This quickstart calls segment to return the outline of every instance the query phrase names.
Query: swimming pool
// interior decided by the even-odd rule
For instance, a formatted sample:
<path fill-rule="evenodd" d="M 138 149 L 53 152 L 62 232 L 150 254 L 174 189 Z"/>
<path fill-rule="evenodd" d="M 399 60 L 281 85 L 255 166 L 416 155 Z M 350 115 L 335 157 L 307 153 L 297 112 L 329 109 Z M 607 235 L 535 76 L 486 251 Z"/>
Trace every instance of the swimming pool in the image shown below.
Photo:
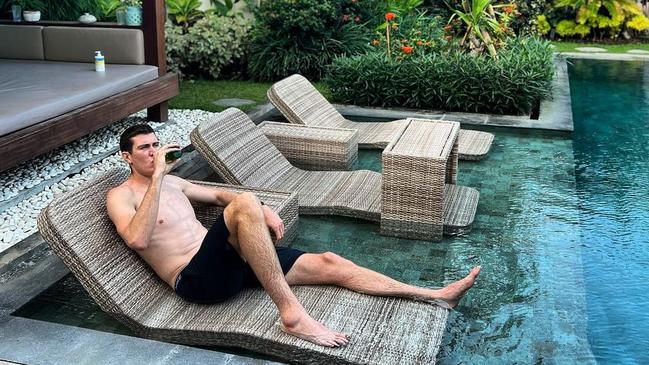
<path fill-rule="evenodd" d="M 336 217 L 301 217 L 299 236 L 293 246 L 312 251 L 334 251 L 364 265 L 410 283 L 427 286 L 439 286 L 463 276 L 470 267 L 481 263 L 483 271 L 479 282 L 456 311 L 451 313 L 439 357 L 442 364 L 523 363 L 649 363 L 649 338 L 647 306 L 649 294 L 644 288 L 648 275 L 644 270 L 649 262 L 649 246 L 646 232 L 649 221 L 649 171 L 646 158 L 649 147 L 649 69 L 643 63 L 575 60 L 569 69 L 575 130 L 573 134 L 501 129 L 492 129 L 498 136 L 488 158 L 480 162 L 461 162 L 458 183 L 478 188 L 481 198 L 472 232 L 462 237 L 445 238 L 441 244 L 379 236 L 377 224 Z M 129 332 L 97 309 L 74 278 L 68 277 L 19 311 L 18 315 L 121 333 Z M 360 155 L 361 167 L 380 171 L 380 152 L 363 150 Z"/>

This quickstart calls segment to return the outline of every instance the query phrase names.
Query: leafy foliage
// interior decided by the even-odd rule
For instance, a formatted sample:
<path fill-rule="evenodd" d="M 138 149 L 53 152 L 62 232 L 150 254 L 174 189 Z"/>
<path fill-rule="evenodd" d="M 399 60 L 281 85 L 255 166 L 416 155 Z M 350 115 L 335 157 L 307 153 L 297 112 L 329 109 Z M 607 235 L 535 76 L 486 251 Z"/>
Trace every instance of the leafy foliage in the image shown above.
<path fill-rule="evenodd" d="M 556 0 L 554 6 L 557 8 L 566 8 L 571 9 L 576 13 L 572 19 L 565 19 L 559 22 L 556 29 L 557 33 L 562 36 L 573 36 L 577 35 L 583 38 L 589 34 L 597 38 L 603 38 L 604 34 L 616 39 L 622 30 L 626 29 L 630 29 L 638 31 L 649 29 L 649 20 L 643 14 L 638 4 L 633 0 Z"/>
<path fill-rule="evenodd" d="M 322 76 L 324 67 L 330 63 L 336 55 L 362 53 L 368 49 L 369 34 L 367 29 L 357 24 L 343 21 L 339 0 L 276 0 L 263 2 L 256 12 L 257 23 L 254 25 L 248 73 L 257 80 L 276 80 L 294 73 L 299 73 L 311 79 L 318 79 Z"/>
<path fill-rule="evenodd" d="M 100 14 L 100 7 L 97 0 L 19 0 L 14 3 L 21 5 L 23 10 L 37 10 L 41 12 L 41 20 L 62 21 L 76 21 L 79 17 L 81 15 L 86 12 L 94 14 Z"/>
<path fill-rule="evenodd" d="M 115 21 L 115 13 L 122 5 L 121 0 L 98 0 L 99 12 L 96 16 L 97 16 L 98 20 L 103 21 Z"/>
<path fill-rule="evenodd" d="M 247 42 L 250 30 L 250 24 L 240 19 L 228 17 L 221 17 L 211 14 L 207 14 L 204 18 L 200 19 L 185 33 L 182 27 L 168 23 L 166 25 L 166 44 L 168 69 L 185 76 L 211 78 L 216 79 L 220 77 L 225 69 L 237 69 L 246 57 Z"/>
<path fill-rule="evenodd" d="M 448 43 L 444 38 L 445 34 L 439 17 L 431 17 L 424 11 L 417 10 L 402 17 L 397 16 L 391 23 L 391 49 L 395 51 L 396 57 L 411 57 L 422 54 L 433 53 L 439 52 L 447 47 Z M 377 51 L 386 48 L 387 37 L 384 32 L 387 23 L 379 27 L 379 31 L 371 43 Z M 409 50 L 409 53 L 402 53 L 404 49 Z"/>
<path fill-rule="evenodd" d="M 333 98 L 338 102 L 358 105 L 434 109 L 504 114 L 528 114 L 535 102 L 549 95 L 554 69 L 549 42 L 531 38 L 513 38 L 499 53 L 499 59 L 495 60 L 487 55 L 473 55 L 458 51 L 428 54 L 399 61 L 377 52 L 349 57 L 339 57 L 332 64 L 324 81 L 331 91 Z"/>
<path fill-rule="evenodd" d="M 166 0 L 168 14 L 173 23 L 177 25 L 180 25 L 186 30 L 199 19 L 203 17 L 203 12 L 199 10 L 201 4 L 201 0 Z"/>

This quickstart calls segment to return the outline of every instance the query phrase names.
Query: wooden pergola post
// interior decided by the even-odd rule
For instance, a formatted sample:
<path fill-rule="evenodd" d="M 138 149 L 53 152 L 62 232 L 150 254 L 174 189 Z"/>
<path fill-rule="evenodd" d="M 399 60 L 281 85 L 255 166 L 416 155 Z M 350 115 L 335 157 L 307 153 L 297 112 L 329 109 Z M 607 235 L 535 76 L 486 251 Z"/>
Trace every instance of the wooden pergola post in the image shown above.
<path fill-rule="evenodd" d="M 143 0 L 143 21 L 142 30 L 144 35 L 145 57 L 145 64 L 158 67 L 158 75 L 162 76 L 166 74 L 165 33 L 164 28 L 166 17 L 166 9 L 164 0 Z M 147 109 L 147 119 L 154 121 L 167 121 L 168 117 L 168 101 L 155 105 Z"/>

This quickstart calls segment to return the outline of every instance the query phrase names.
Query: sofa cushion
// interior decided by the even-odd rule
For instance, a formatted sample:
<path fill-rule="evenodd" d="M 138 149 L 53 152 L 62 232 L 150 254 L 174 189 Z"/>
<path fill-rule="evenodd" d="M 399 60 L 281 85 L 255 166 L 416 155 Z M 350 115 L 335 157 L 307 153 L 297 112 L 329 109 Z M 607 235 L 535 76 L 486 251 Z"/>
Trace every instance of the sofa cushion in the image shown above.
<path fill-rule="evenodd" d="M 146 65 L 106 65 L 106 72 L 95 72 L 93 63 L 83 63 L 0 59 L 0 136 L 7 134 L 92 103 L 147 82 L 158 77 L 158 67 Z"/>
<path fill-rule="evenodd" d="M 52 26 L 43 28 L 44 54 L 44 60 L 78 62 L 94 62 L 94 52 L 100 50 L 105 57 L 106 64 L 130 64 L 141 65 L 145 63 L 143 34 L 141 30 L 137 29 L 98 28 L 84 27 L 71 27 Z"/>
<path fill-rule="evenodd" d="M 6 25 L 0 25 L 0 58 L 19 59 L 23 59 L 44 60 L 42 30 L 43 26 L 28 26 Z"/>

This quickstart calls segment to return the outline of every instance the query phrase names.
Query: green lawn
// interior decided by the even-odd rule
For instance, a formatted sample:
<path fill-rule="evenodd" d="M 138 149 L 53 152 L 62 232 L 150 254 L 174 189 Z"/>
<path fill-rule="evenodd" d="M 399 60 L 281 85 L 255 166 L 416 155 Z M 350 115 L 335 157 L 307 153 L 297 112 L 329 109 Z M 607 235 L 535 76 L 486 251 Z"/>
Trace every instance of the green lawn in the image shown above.
<path fill-rule="evenodd" d="M 556 47 L 554 51 L 561 52 L 578 52 L 574 49 L 580 47 L 596 47 L 606 49 L 610 53 L 626 53 L 628 50 L 637 49 L 649 51 L 649 43 L 618 44 L 587 43 L 571 42 L 557 41 L 553 41 L 552 44 Z"/>
<path fill-rule="evenodd" d="M 170 100 L 169 107 L 173 109 L 200 109 L 213 112 L 219 112 L 227 108 L 212 104 L 218 99 L 235 98 L 247 99 L 255 101 L 257 103 L 239 107 L 242 111 L 247 111 L 259 105 L 267 102 L 266 94 L 267 90 L 271 87 L 272 83 L 246 81 L 202 80 L 184 80 L 180 82 L 180 90 L 179 95 Z M 315 83 L 316 88 L 322 92 L 327 98 L 328 94 L 323 84 L 319 83 Z"/>

